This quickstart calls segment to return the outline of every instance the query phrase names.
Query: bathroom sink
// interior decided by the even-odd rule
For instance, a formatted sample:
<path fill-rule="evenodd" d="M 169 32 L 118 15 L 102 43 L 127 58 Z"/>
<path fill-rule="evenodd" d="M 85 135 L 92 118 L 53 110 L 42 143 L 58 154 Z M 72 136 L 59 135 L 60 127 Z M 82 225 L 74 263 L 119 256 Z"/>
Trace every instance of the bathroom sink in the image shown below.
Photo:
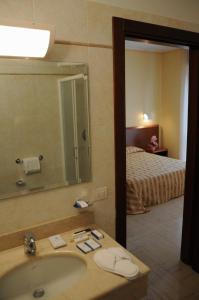
<path fill-rule="evenodd" d="M 85 273 L 87 268 L 84 259 L 77 255 L 72 253 L 63 254 L 59 253 L 55 253 L 57 254 L 43 256 L 33 257 L 28 261 L 7 272 L 4 276 L 0 278 L 0 300 L 29 300 L 38 299 L 47 300 L 59 295 L 65 290 L 78 282 Z"/>

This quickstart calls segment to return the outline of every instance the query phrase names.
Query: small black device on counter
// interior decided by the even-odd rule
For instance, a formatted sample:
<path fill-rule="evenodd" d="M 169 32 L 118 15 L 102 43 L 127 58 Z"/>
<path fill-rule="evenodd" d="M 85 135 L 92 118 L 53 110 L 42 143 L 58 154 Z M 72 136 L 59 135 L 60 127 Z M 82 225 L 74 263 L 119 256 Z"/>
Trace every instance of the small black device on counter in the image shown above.
<path fill-rule="evenodd" d="M 76 244 L 76 247 L 80 250 L 85 254 L 89 253 L 89 252 L 93 251 L 90 247 L 83 242 Z"/>
<path fill-rule="evenodd" d="M 91 229 L 89 228 L 84 229 L 79 231 L 74 232 L 73 235 L 77 235 L 91 232 Z"/>
<path fill-rule="evenodd" d="M 82 251 L 84 254 L 85 252 L 85 254 L 95 250 L 101 247 L 101 244 L 100 244 L 96 241 L 93 239 L 91 238 L 87 240 L 88 241 L 78 243 L 77 242 L 76 247 Z"/>
<path fill-rule="evenodd" d="M 101 244 L 100 244 L 91 238 L 92 239 L 90 239 L 86 241 L 85 240 L 85 244 L 91 248 L 93 250 L 95 250 L 101 247 Z"/>
<path fill-rule="evenodd" d="M 94 237 L 99 240 L 104 238 L 104 235 L 100 232 L 97 230 L 92 230 L 91 233 L 93 236 Z"/>

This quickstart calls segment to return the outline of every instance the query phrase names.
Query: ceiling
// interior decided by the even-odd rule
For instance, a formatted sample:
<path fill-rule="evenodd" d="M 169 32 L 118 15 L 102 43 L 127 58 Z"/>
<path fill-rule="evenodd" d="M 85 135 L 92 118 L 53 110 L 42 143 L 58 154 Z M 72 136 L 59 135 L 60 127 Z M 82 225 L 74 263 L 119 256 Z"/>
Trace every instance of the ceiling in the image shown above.
<path fill-rule="evenodd" d="M 146 13 L 152 14 L 153 15 L 157 15 L 184 21 L 198 24 L 199 16 L 199 1 L 197 0 L 141 0 L 88 0 L 104 4 L 118 7 L 123 8 L 129 10 L 140 11 Z"/>
<path fill-rule="evenodd" d="M 160 53 L 164 52 L 173 51 L 177 49 L 178 49 L 178 47 L 163 45 L 150 43 L 146 41 L 134 41 L 126 40 L 125 43 L 125 49 L 130 50 L 134 50 L 150 52 L 160 52 Z"/>

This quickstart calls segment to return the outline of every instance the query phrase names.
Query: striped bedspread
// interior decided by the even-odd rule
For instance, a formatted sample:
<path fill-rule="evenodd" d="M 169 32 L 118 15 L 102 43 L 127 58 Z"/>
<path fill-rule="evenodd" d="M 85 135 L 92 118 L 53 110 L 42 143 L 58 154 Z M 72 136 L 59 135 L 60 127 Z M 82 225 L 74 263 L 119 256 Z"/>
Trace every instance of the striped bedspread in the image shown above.
<path fill-rule="evenodd" d="M 179 160 L 160 156 L 144 152 L 127 153 L 127 199 L 127 214 L 134 214 L 143 213 L 148 211 L 147 207 L 150 206 L 166 202 L 171 199 L 183 195 L 184 191 L 185 167 L 185 163 Z"/>

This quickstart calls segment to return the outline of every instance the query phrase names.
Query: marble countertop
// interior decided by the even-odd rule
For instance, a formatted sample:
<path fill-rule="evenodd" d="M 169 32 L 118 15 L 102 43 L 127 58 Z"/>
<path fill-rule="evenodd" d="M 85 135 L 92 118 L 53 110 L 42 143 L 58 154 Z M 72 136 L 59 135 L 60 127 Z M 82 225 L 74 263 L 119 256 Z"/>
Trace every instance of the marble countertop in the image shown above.
<path fill-rule="evenodd" d="M 10 270 L 16 267 L 20 264 L 28 261 L 37 257 L 54 253 L 63 253 L 72 252 L 82 257 L 86 262 L 87 266 L 87 270 L 81 278 L 81 280 L 70 288 L 67 288 L 65 292 L 53 299 L 54 300 L 79 300 L 102 299 L 110 299 L 105 296 L 107 295 L 111 295 L 112 291 L 118 290 L 125 287 L 133 284 L 143 277 L 148 277 L 149 269 L 146 265 L 137 258 L 131 254 L 132 260 L 134 263 L 138 265 L 140 272 L 135 278 L 136 279 L 130 281 L 122 277 L 103 270 L 98 267 L 93 260 L 94 251 L 87 254 L 84 254 L 77 248 L 75 243 L 72 239 L 72 234 L 76 231 L 84 228 L 81 228 L 73 230 L 60 234 L 67 241 L 67 246 L 54 250 L 50 244 L 49 240 L 46 238 L 37 241 L 37 253 L 35 257 L 29 257 L 24 254 L 24 247 L 21 246 L 0 252 L 0 277 L 2 276 Z M 109 236 L 101 230 L 100 231 L 104 233 L 104 239 L 101 239 L 100 242 L 103 248 L 114 247 L 122 247 Z M 135 300 L 139 298 L 131 298 Z"/>

